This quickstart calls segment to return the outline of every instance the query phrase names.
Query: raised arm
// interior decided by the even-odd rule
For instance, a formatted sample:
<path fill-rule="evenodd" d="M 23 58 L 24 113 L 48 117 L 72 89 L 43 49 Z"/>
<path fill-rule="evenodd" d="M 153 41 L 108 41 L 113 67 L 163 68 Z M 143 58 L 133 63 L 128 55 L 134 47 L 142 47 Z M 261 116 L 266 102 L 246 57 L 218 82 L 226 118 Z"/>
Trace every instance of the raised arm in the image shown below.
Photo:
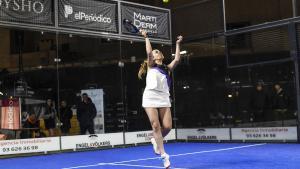
<path fill-rule="evenodd" d="M 141 30 L 141 33 L 144 38 L 145 38 L 146 50 L 147 56 L 147 60 L 148 66 L 152 66 L 154 62 L 153 59 L 152 51 L 152 47 L 149 39 L 147 35 L 147 32 L 143 30 Z"/>
<path fill-rule="evenodd" d="M 177 39 L 176 44 L 176 48 L 175 57 L 172 62 L 168 65 L 168 69 L 171 71 L 173 71 L 178 64 L 179 64 L 180 60 L 180 45 L 182 41 L 183 37 L 182 36 L 178 36 Z"/>

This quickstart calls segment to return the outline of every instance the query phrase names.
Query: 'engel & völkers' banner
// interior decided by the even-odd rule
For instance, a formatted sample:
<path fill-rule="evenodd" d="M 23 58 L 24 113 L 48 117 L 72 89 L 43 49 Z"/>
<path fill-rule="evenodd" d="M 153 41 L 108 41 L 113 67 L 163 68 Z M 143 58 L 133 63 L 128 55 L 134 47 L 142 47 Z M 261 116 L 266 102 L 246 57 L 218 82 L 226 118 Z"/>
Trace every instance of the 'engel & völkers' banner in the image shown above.
<path fill-rule="evenodd" d="M 117 25 L 117 2 L 113 1 L 89 0 L 59 0 L 59 26 L 73 28 L 78 28 L 82 29 L 98 31 L 111 32 L 115 33 L 118 32 Z"/>
<path fill-rule="evenodd" d="M 125 19 L 130 20 L 137 28 L 146 30 L 149 34 L 150 37 L 166 39 L 170 39 L 169 18 L 169 12 L 166 10 L 159 9 L 129 4 L 123 3 L 121 3 L 121 9 L 122 21 Z M 133 34 L 129 32 L 128 32 L 123 26 L 122 29 L 122 33 L 125 34 Z"/>

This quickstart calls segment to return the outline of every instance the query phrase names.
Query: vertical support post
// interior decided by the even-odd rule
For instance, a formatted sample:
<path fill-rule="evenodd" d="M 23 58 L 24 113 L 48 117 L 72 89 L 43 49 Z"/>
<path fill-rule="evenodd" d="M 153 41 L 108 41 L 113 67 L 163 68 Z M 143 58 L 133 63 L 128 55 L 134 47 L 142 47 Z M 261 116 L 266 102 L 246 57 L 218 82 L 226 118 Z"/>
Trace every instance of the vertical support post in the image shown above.
<path fill-rule="evenodd" d="M 292 0 L 293 16 L 293 17 L 297 17 L 298 10 L 297 9 L 297 0 Z"/>
<path fill-rule="evenodd" d="M 300 80 L 299 72 L 298 53 L 298 42 L 297 37 L 298 37 L 296 29 L 296 23 L 290 23 L 288 26 L 289 38 L 291 50 L 290 54 L 293 59 L 294 64 L 295 78 L 296 99 L 297 113 L 297 129 L 298 141 L 300 144 L 300 124 L 299 126 L 300 118 L 300 84 L 299 80 Z"/>

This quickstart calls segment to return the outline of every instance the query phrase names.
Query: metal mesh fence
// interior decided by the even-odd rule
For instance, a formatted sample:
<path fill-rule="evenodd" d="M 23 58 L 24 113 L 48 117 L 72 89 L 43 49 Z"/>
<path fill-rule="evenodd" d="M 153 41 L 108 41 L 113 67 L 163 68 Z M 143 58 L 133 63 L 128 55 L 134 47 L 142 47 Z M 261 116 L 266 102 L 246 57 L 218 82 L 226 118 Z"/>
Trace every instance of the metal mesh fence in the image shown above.
<path fill-rule="evenodd" d="M 278 27 L 255 31 L 231 35 L 227 37 L 228 47 L 228 62 L 230 66 L 236 65 L 251 64 L 261 62 L 274 60 L 285 59 L 290 57 L 289 45 L 288 32 L 287 26 L 281 26 L 283 27 Z"/>
<path fill-rule="evenodd" d="M 242 28 L 240 27 L 245 27 L 253 25 L 262 24 L 262 23 L 275 21 L 293 17 L 293 5 L 292 0 L 277 1 L 271 0 L 266 0 L 262 1 L 258 0 L 225 0 L 226 21 L 226 25 L 228 30 Z"/>
<path fill-rule="evenodd" d="M 181 6 L 183 7 L 173 9 L 172 12 L 173 34 L 175 35 L 179 34 L 183 32 L 187 32 L 186 37 L 191 36 L 199 35 L 212 32 L 222 31 L 223 29 L 223 8 L 222 1 L 216 0 L 211 0 L 207 1 L 200 1 L 196 3 L 191 3 L 190 5 L 186 6 Z"/>

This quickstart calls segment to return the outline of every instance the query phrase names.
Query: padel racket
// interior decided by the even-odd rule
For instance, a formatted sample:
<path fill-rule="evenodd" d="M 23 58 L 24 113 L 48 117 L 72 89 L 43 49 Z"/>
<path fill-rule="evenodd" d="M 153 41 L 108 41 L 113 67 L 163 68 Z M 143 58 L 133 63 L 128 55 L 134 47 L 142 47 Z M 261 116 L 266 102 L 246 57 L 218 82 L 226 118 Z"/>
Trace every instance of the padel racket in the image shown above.
<path fill-rule="evenodd" d="M 123 19 L 123 23 L 124 27 L 128 32 L 133 33 L 139 33 L 140 31 L 131 21 L 127 19 Z"/>

